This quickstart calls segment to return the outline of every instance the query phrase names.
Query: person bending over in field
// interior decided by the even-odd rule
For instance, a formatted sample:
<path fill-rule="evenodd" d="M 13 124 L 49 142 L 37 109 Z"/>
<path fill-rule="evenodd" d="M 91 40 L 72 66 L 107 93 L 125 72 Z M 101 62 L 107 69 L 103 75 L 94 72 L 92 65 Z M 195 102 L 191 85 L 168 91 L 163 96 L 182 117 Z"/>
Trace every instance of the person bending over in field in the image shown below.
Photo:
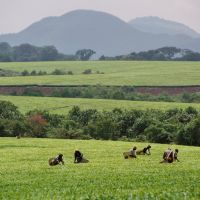
<path fill-rule="evenodd" d="M 179 150 L 177 149 L 175 149 L 174 157 L 174 161 L 176 161 L 180 162 L 180 160 L 178 158 L 178 154 Z"/>
<path fill-rule="evenodd" d="M 137 147 L 133 147 L 133 148 L 128 151 L 129 152 L 124 152 L 123 155 L 125 159 L 132 158 L 136 158 L 137 156 L 136 155 L 136 151 Z"/>
<path fill-rule="evenodd" d="M 169 147 L 168 149 L 164 151 L 163 157 L 163 161 L 159 162 L 162 163 L 172 163 L 174 160 L 174 153 Z"/>
<path fill-rule="evenodd" d="M 50 158 L 49 160 L 49 164 L 50 166 L 54 166 L 60 164 L 64 165 L 63 156 L 63 154 L 59 154 L 58 156 L 54 158 Z"/>
<path fill-rule="evenodd" d="M 146 155 L 151 155 L 150 151 L 151 147 L 149 144 L 147 147 L 146 146 L 143 150 L 139 150 L 135 153 L 138 155 L 143 155 L 148 154 Z"/>
<path fill-rule="evenodd" d="M 74 153 L 74 163 L 88 163 L 89 161 L 83 157 L 83 153 L 82 153 L 78 150 L 77 149 Z"/>

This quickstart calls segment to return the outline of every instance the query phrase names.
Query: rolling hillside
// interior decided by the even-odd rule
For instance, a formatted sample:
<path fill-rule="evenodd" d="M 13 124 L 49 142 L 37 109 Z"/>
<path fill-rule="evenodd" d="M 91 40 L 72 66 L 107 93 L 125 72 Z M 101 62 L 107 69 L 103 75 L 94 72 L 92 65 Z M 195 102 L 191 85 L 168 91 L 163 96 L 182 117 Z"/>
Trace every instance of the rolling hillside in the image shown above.
<path fill-rule="evenodd" d="M 0 100 L 10 101 L 11 102 L 17 106 L 21 112 L 25 113 L 31 110 L 36 109 L 43 110 L 47 110 L 51 113 L 62 114 L 67 114 L 68 111 L 72 109 L 73 106 L 78 106 L 82 109 L 96 109 L 100 111 L 104 110 L 108 110 L 109 111 L 115 108 L 128 109 L 139 109 L 143 110 L 150 109 L 156 109 L 165 110 L 175 108 L 181 108 L 183 109 L 188 107 L 191 106 L 199 110 L 200 108 L 200 104 L 196 103 L 187 103 L 157 102 L 135 101 L 115 100 L 93 99 L 70 98 L 64 98 L 46 97 L 42 97 L 8 96 L 4 96 L 0 95 Z"/>
<path fill-rule="evenodd" d="M 39 70 L 46 71 L 49 73 L 56 69 L 60 69 L 66 71 L 72 71 L 74 75 L 61 75 L 31 76 L 1 77 L 0 80 L 0 85 L 25 85 L 29 84 L 48 85 L 95 85 L 99 84 L 104 85 L 114 85 L 149 86 L 169 86 L 192 85 L 200 85 L 200 62 L 150 62 L 146 61 L 142 62 L 132 61 L 91 61 L 89 62 L 42 62 L 4 63 L 0 63 L 0 69 L 7 69 L 21 72 L 24 70 L 28 70 L 30 73 L 32 70 L 41 71 Z M 82 72 L 87 69 L 92 69 L 92 74 L 82 74 Z M 97 74 L 97 71 L 105 73 L 103 74 Z"/>

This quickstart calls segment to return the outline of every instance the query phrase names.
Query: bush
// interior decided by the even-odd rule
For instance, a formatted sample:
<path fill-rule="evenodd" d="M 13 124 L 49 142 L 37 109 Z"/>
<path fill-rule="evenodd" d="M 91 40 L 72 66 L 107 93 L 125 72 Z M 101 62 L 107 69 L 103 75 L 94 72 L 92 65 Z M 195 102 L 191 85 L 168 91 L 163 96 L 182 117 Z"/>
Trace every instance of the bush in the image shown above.
<path fill-rule="evenodd" d="M 24 96 L 44 96 L 42 92 L 39 90 L 32 88 L 26 88 L 22 94 Z"/>
<path fill-rule="evenodd" d="M 29 76 L 31 74 L 26 70 L 25 70 L 21 72 L 21 75 L 24 76 Z"/>
<path fill-rule="evenodd" d="M 68 71 L 67 74 L 68 75 L 73 75 L 73 72 L 72 71 Z"/>
<path fill-rule="evenodd" d="M 111 111 L 105 111 L 101 112 L 93 109 L 82 110 L 77 106 L 73 107 L 66 116 L 51 114 L 46 111 L 33 110 L 27 113 L 25 118 L 12 103 L 4 101 L 0 101 L 0 136 L 12 136 L 21 135 L 33 137 L 49 137 L 75 139 L 92 139 L 90 138 L 109 140 L 109 139 L 116 140 L 122 139 L 132 141 L 146 141 L 162 143 L 171 143 L 177 142 L 180 144 L 200 146 L 200 117 L 199 112 L 191 107 L 184 109 L 186 110 L 178 109 L 172 109 L 167 111 L 149 110 L 144 111 L 140 110 L 131 110 L 129 111 L 116 108 Z"/>
<path fill-rule="evenodd" d="M 83 71 L 82 74 L 92 74 L 92 70 L 91 69 L 87 69 Z"/>
<path fill-rule="evenodd" d="M 17 107 L 15 105 L 8 101 L 0 101 L 0 118 L 2 119 L 6 119 L 13 120 L 22 119 L 23 117 L 23 115 L 19 112 Z"/>
<path fill-rule="evenodd" d="M 39 114 L 35 114 L 27 117 L 27 122 L 29 126 L 30 130 L 30 132 L 28 134 L 29 136 L 34 137 L 44 137 L 46 136 L 45 129 L 45 128 L 48 124 L 47 120 L 44 118 L 42 114 L 38 113 Z"/>
<path fill-rule="evenodd" d="M 58 69 L 56 69 L 50 74 L 55 75 L 66 75 L 66 72 L 62 70 Z"/>
<path fill-rule="evenodd" d="M 30 75 L 32 76 L 36 76 L 37 74 L 38 73 L 34 70 L 32 71 L 31 71 Z"/>
<path fill-rule="evenodd" d="M 184 127 L 181 128 L 179 132 L 177 138 L 178 143 L 181 144 L 187 145 L 200 146 L 200 116 L 197 117 L 199 118 L 194 119 Z"/>
<path fill-rule="evenodd" d="M 42 71 L 40 70 L 37 75 L 42 76 L 43 75 L 47 75 L 47 72 L 46 71 Z"/>

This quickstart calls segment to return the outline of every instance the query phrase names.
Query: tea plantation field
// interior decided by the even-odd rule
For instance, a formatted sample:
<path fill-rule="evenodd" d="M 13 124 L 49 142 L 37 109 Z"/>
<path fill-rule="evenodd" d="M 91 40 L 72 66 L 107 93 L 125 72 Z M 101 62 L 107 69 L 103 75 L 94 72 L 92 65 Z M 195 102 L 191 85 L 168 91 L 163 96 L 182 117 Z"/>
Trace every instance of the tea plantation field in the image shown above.
<path fill-rule="evenodd" d="M 171 148 L 179 148 L 180 152 L 179 158 L 181 162 L 170 164 L 160 164 L 163 152 L 169 145 L 152 144 L 152 156 L 139 156 L 134 160 L 126 160 L 122 157 L 122 153 L 135 145 L 140 149 L 148 144 L 142 143 L 135 143 L 112 141 L 92 141 L 45 139 L 34 139 L 22 138 L 18 140 L 14 138 L 0 138 L 0 199 L 5 200 L 18 200 L 27 199 L 31 200 L 66 199 L 135 199 L 154 199 L 193 200 L 200 199 L 200 148 L 196 147 L 178 146 L 172 145 Z M 48 158 L 55 156 L 59 153 L 63 153 L 65 162 L 64 166 L 56 166 L 52 167 L 48 166 Z M 73 151 L 78 148 L 85 156 L 90 162 L 86 164 L 73 164 Z"/>
<path fill-rule="evenodd" d="M 74 75 L 61 75 L 33 76 L 25 77 L 21 76 L 15 77 L 0 77 L 0 85 L 22 85 L 26 84 L 55 85 L 94 85 L 98 84 L 105 85 L 130 85 L 139 86 L 143 85 L 152 86 L 163 86 L 168 85 L 172 86 L 181 85 L 200 85 L 200 62 L 160 62 L 138 61 L 105 61 L 107 62 L 100 61 L 78 62 L 66 62 L 34 62 L 0 63 L 0 69 L 14 70 L 15 71 L 22 72 L 23 70 L 27 70 L 30 72 L 35 69 L 38 73 L 41 70 L 50 73 L 56 69 L 60 69 L 66 72 L 72 71 Z M 82 74 L 82 72 L 87 69 L 92 69 L 92 74 Z M 96 74 L 98 70 L 100 74 Z"/>
<path fill-rule="evenodd" d="M 68 111 L 72 109 L 73 106 L 78 106 L 82 109 L 96 109 L 101 111 L 106 110 L 111 110 L 115 108 L 127 109 L 157 109 L 164 110 L 176 108 L 181 108 L 183 109 L 188 107 L 191 106 L 199 110 L 200 110 L 200 104 L 196 103 L 190 103 L 158 102 L 137 101 L 115 100 L 94 99 L 74 98 L 67 98 L 45 97 L 39 97 L 17 96 L 6 96 L 0 95 L 0 100 L 10 101 L 11 102 L 17 106 L 22 113 L 26 113 L 26 112 L 34 109 L 45 110 L 49 111 L 50 113 L 61 114 L 67 114 Z"/>

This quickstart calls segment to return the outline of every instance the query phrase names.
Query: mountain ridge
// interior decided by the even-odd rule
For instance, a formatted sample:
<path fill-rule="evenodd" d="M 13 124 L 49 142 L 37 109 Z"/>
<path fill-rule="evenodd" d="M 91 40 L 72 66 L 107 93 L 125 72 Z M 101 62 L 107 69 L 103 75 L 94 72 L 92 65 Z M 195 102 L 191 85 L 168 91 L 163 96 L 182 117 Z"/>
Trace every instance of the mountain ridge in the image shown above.
<path fill-rule="evenodd" d="M 128 23 L 133 27 L 144 32 L 146 32 L 156 34 L 161 34 L 178 35 L 182 34 L 187 35 L 191 37 L 198 38 L 200 38 L 200 33 L 199 33 L 188 26 L 179 22 L 177 22 L 165 19 L 155 16 L 148 16 L 144 17 L 140 17 L 130 20 Z"/>
<path fill-rule="evenodd" d="M 101 11 L 83 10 L 76 10 L 57 17 L 47 17 L 39 21 L 32 24 L 18 33 L 4 35 L 0 36 L 0 42 L 7 42 L 13 45 L 18 45 L 24 43 L 28 43 L 39 46 L 53 45 L 60 51 L 67 54 L 72 54 L 80 49 L 90 48 L 97 52 L 97 56 L 103 54 L 111 56 L 129 53 L 134 51 L 138 51 L 154 49 L 165 46 L 174 46 L 182 48 L 188 45 L 189 49 L 197 51 L 200 51 L 200 47 L 196 43 L 200 42 L 200 39 L 194 39 L 186 35 L 178 36 L 163 34 L 159 35 L 159 36 L 152 33 L 147 33 L 139 30 L 133 27 L 128 23 L 113 15 Z"/>

